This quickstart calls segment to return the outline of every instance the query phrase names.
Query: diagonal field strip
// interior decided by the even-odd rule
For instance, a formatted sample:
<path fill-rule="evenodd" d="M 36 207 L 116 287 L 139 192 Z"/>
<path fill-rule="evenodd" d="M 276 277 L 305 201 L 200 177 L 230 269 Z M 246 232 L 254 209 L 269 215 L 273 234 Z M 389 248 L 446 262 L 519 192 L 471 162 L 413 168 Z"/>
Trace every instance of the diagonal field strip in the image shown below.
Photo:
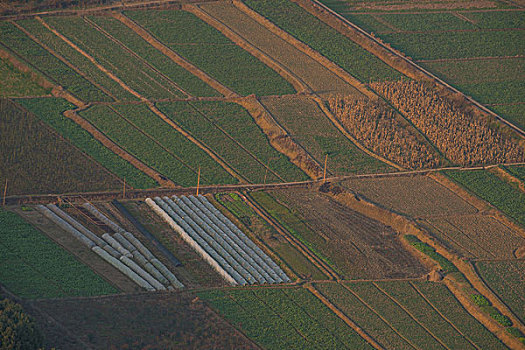
<path fill-rule="evenodd" d="M 171 60 L 202 80 L 210 86 L 222 94 L 227 97 L 238 97 L 239 95 L 230 89 L 214 79 L 207 74 L 163 44 L 145 29 L 123 14 L 114 14 L 114 17 L 132 30 L 148 43 L 161 52 Z"/>

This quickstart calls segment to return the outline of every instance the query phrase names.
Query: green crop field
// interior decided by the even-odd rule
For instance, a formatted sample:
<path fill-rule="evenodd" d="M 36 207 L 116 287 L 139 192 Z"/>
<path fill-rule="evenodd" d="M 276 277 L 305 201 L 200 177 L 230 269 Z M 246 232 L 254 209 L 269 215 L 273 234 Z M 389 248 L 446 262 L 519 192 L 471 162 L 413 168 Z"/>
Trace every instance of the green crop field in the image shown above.
<path fill-rule="evenodd" d="M 525 183 L 525 166 L 509 166 L 504 168 L 514 176 L 520 180 Z"/>
<path fill-rule="evenodd" d="M 65 59 L 77 69 L 87 75 L 95 82 L 106 89 L 111 95 L 120 100 L 136 100 L 136 98 L 124 89 L 116 82 L 110 78 L 85 57 L 49 30 L 41 23 L 34 19 L 16 21 L 17 23 L 37 38 L 43 43 Z M 112 99 L 105 96 L 101 101 L 109 101 Z"/>
<path fill-rule="evenodd" d="M 145 60 L 156 69 L 161 72 L 166 76 L 174 83 L 181 87 L 185 91 L 194 96 L 219 96 L 220 94 L 201 80 L 171 60 L 141 38 L 132 30 L 116 19 L 106 16 L 99 16 L 95 17 L 88 17 L 93 21 L 135 53 Z"/>
<path fill-rule="evenodd" d="M 176 183 L 186 186 L 196 186 L 198 167 L 201 166 L 201 184 L 224 183 L 234 183 L 235 181 L 222 167 L 195 145 L 149 110 L 145 105 L 120 105 L 115 107 L 101 106 L 94 106 L 80 114 L 105 133 L 115 142 L 132 154 Z"/>
<path fill-rule="evenodd" d="M 423 14 L 383 14 L 378 16 L 384 20 L 395 28 L 401 31 L 430 31 L 453 30 L 470 30 L 479 29 L 474 24 L 459 18 L 450 13 L 427 13 Z"/>
<path fill-rule="evenodd" d="M 252 94 L 261 95 L 290 94 L 295 92 L 292 86 L 274 71 L 233 43 L 218 31 L 190 13 L 182 11 L 132 11 L 125 14 L 148 30 L 159 40 L 192 63 L 217 80 L 241 95 L 248 95 Z M 192 28 L 191 32 L 186 28 Z"/>
<path fill-rule="evenodd" d="M 525 261 L 520 260 L 514 261 L 481 261 L 476 263 L 476 267 L 481 277 L 488 285 L 515 314 L 523 323 L 525 320 L 525 310 L 522 305 L 525 305 L 525 286 L 523 282 L 525 277 Z"/>
<path fill-rule="evenodd" d="M 0 282 L 16 295 L 23 298 L 49 298 L 73 296 L 92 296 L 118 293 L 116 289 L 66 251 L 61 248 L 40 232 L 21 218 L 17 214 L 0 209 Z"/>
<path fill-rule="evenodd" d="M 525 129 L 525 104 L 519 104 L 515 105 L 502 105 L 490 106 L 489 108 L 511 122 L 515 123 L 518 126 L 523 129 Z"/>
<path fill-rule="evenodd" d="M 17 102 L 33 113 L 57 132 L 88 154 L 105 167 L 118 176 L 123 179 L 131 186 L 135 188 L 150 188 L 157 187 L 157 183 L 152 179 L 108 149 L 96 140 L 86 131 L 73 121 L 63 116 L 62 112 L 73 108 L 74 106 L 62 99 L 54 98 L 36 98 L 34 99 L 17 99 Z"/>
<path fill-rule="evenodd" d="M 266 177 L 267 182 L 306 180 L 306 176 L 301 170 L 293 165 L 285 156 L 273 149 L 266 137 L 258 127 L 251 116 L 240 106 L 233 103 L 205 101 L 160 103 L 157 105 L 165 114 L 215 151 L 243 176 L 253 183 L 262 183 Z M 271 171 L 267 171 L 266 165 Z M 271 172 L 277 173 L 278 177 Z"/>
<path fill-rule="evenodd" d="M 289 133 L 291 137 L 309 153 L 319 164 L 323 165 L 325 157 L 328 154 L 327 167 L 327 174 L 338 175 L 360 173 L 367 173 L 384 172 L 392 170 L 388 165 L 370 156 L 359 149 L 335 127 L 314 101 L 307 99 L 275 98 L 269 98 L 261 101 L 280 125 Z"/>
<path fill-rule="evenodd" d="M 9 22 L 2 21 L 0 24 L 0 42 L 5 45 L 22 59 L 26 61 L 36 70 L 40 72 L 57 84 L 63 87 L 79 98 L 85 101 L 106 101 L 110 98 L 61 61 L 31 39 L 19 29 Z"/>
<path fill-rule="evenodd" d="M 329 26 L 307 12 L 293 2 L 282 0 L 247 0 L 245 3 L 283 29 L 333 61 L 355 77 L 364 82 L 389 79 L 399 79 L 403 77 L 401 73 L 388 66 L 384 62 Z"/>
<path fill-rule="evenodd" d="M 249 230 L 248 234 L 256 237 L 266 245 L 270 249 L 299 277 L 305 279 L 324 279 L 327 277 L 301 253 L 282 237 L 266 222 L 251 209 L 235 192 L 228 194 L 216 194 L 215 199 L 228 210 Z"/>
<path fill-rule="evenodd" d="M 525 194 L 512 186 L 491 172 L 483 170 L 477 170 L 473 171 L 445 171 L 445 174 L 468 189 L 471 192 L 490 203 L 521 225 L 525 227 Z"/>
<path fill-rule="evenodd" d="M 0 79 L 3 83 L 0 87 L 0 96 L 5 97 L 13 97 L 36 96 L 46 95 L 50 93 L 50 89 L 45 89 L 33 81 L 30 74 L 22 72 L 16 68 L 8 61 L 2 58 L 0 60 Z"/>
<path fill-rule="evenodd" d="M 487 29 L 495 29 L 518 28 L 525 28 L 525 21 L 523 16 L 523 12 L 517 11 L 510 11 L 508 12 L 473 12 L 463 13 L 466 17 L 474 21 L 476 26 L 480 28 Z"/>
<path fill-rule="evenodd" d="M 83 50 L 93 57 L 102 65 L 117 76 L 133 89 L 148 98 L 174 98 L 185 96 L 163 76 L 147 64 L 147 62 L 138 58 L 99 31 L 80 17 L 49 17 L 45 20 L 59 32 L 81 48 Z"/>
<path fill-rule="evenodd" d="M 228 290 L 203 292 L 197 293 L 227 319 L 242 330 L 257 343 L 261 346 L 268 349 L 342 348 L 361 349 L 373 349 L 364 340 L 309 292 L 304 289 L 293 288 L 295 289 L 265 289 L 243 290 Z"/>

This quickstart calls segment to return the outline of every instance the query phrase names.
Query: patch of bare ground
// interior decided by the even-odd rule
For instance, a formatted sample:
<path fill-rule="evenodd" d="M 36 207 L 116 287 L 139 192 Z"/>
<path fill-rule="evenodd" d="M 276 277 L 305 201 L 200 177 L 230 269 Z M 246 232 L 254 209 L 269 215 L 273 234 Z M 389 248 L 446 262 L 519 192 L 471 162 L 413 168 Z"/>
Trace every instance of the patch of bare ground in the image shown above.
<path fill-rule="evenodd" d="M 250 16 L 232 4 L 223 2 L 209 3 L 198 6 L 203 10 L 241 37 L 245 41 L 254 46 L 272 59 L 315 92 L 320 94 L 337 92 L 346 94 L 361 95 L 356 89 L 317 61 L 282 38 L 274 33 Z M 283 74 L 284 78 L 291 79 Z"/>
<path fill-rule="evenodd" d="M 337 202 L 329 196 L 315 190 L 301 189 L 289 189 L 278 191 L 270 191 L 279 201 L 301 214 L 301 218 L 309 225 L 314 232 L 322 232 L 324 237 L 328 237 L 328 241 L 319 239 L 313 244 L 317 250 L 329 257 L 345 279 L 373 279 L 419 277 L 428 272 L 415 256 L 404 248 L 397 233 L 392 229 Z"/>
<path fill-rule="evenodd" d="M 40 311 L 39 320 L 50 316 L 57 321 L 62 328 L 91 348 L 96 349 L 258 349 L 259 347 L 219 316 L 196 297 L 188 293 L 148 293 L 97 298 L 86 298 L 36 301 L 29 303 Z M 46 325 L 43 330 L 48 347 L 70 348 L 70 342 L 57 335 L 56 329 L 57 325 Z"/>
<path fill-rule="evenodd" d="M 427 176 L 416 175 L 411 176 L 376 178 L 350 179 L 343 182 L 343 185 L 369 200 L 396 212 L 406 214 L 413 217 L 447 215 L 473 214 L 478 211 L 476 208 L 446 187 Z"/>
<path fill-rule="evenodd" d="M 94 271 L 103 277 L 103 278 L 123 292 L 136 292 L 142 290 L 138 286 L 127 277 L 106 262 L 75 238 L 74 236 L 58 227 L 37 211 L 23 211 L 20 209 L 15 209 L 14 211 L 45 234 L 55 242 L 74 255 L 80 261 L 88 266 Z"/>

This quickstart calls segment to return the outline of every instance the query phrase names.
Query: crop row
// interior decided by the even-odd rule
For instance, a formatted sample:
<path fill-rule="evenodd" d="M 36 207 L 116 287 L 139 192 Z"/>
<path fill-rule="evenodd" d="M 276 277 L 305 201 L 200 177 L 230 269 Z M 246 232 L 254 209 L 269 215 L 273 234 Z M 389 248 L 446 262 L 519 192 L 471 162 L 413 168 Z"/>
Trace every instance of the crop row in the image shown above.
<path fill-rule="evenodd" d="M 219 32 L 192 14 L 184 11 L 152 11 L 136 11 L 125 13 L 131 18 L 152 33 L 157 39 L 214 78 L 241 95 L 269 95 L 294 93 L 294 88 L 274 71 L 233 43 Z M 192 28 L 191 32 L 188 28 Z"/>
<path fill-rule="evenodd" d="M 343 286 L 336 284 L 315 284 L 317 288 L 339 307 L 346 314 L 380 343 L 389 348 L 405 348 L 412 347 L 430 349 L 454 348 L 469 349 L 482 348 L 501 349 L 505 348 L 498 340 L 467 312 L 444 285 L 430 282 L 380 282 L 376 283 L 348 283 Z"/>
<path fill-rule="evenodd" d="M 246 4 L 259 13 L 269 19 L 278 26 L 337 64 L 361 81 L 365 82 L 389 79 L 401 79 L 403 75 L 387 65 L 378 58 L 323 22 L 292 2 L 283 0 L 246 0 Z"/>
<path fill-rule="evenodd" d="M 274 349 L 335 348 L 370 349 L 370 346 L 340 319 L 325 306 L 311 293 L 303 289 L 288 289 L 227 290 L 203 292 L 197 294 L 202 298 L 229 320 L 240 328 L 257 343 L 265 348 Z"/>
<path fill-rule="evenodd" d="M 110 98 L 65 64 L 27 36 L 24 32 L 11 23 L 4 21 L 0 23 L 1 43 L 28 62 L 36 70 L 42 73 L 53 81 L 71 92 L 72 94 L 85 101 L 108 101 Z"/>
<path fill-rule="evenodd" d="M 384 172 L 391 169 L 388 165 L 370 156 L 359 149 L 334 126 L 318 106 L 311 100 L 304 98 L 269 98 L 261 101 L 278 123 L 283 126 L 293 139 L 303 147 L 320 164 L 324 164 L 325 156 L 328 156 L 327 163 L 327 174 L 337 175 L 359 173 L 365 173 Z"/>
<path fill-rule="evenodd" d="M 113 41 L 84 20 L 82 17 L 49 17 L 45 19 L 50 25 L 72 42 L 93 57 L 108 70 L 112 72 L 129 86 L 136 91 L 148 98 L 171 98 L 181 97 L 185 96 L 164 77 L 146 64 L 146 62 L 138 58 Z"/>
<path fill-rule="evenodd" d="M 186 130 L 212 148 L 227 161 L 230 165 L 251 182 L 262 183 L 266 177 L 266 182 L 274 182 L 283 179 L 287 181 L 305 180 L 305 174 L 291 163 L 285 156 L 273 149 L 268 140 L 255 123 L 253 119 L 243 108 L 236 104 L 230 103 L 207 101 L 159 103 L 158 107 L 170 118 Z M 266 166 L 273 171 L 268 171 Z M 277 176 L 272 173 L 276 171 Z"/>
<path fill-rule="evenodd" d="M 217 194 L 215 198 L 241 222 L 250 230 L 252 234 L 262 241 L 283 261 L 287 264 L 294 273 L 303 279 L 325 279 L 326 277 L 317 267 L 287 241 L 282 237 L 263 219 L 254 212 L 241 198 L 237 193 L 224 193 L 222 194 Z"/>
<path fill-rule="evenodd" d="M 153 200 L 147 199 L 148 205 L 160 216 L 189 244 L 230 284 L 236 285 L 289 282 L 290 280 L 275 262 L 269 257 L 234 224 L 212 205 L 206 198 L 201 196 L 196 197 L 191 196 L 182 198 L 157 197 Z"/>
<path fill-rule="evenodd" d="M 117 293 L 116 289 L 110 285 L 86 266 L 75 259 L 72 255 L 61 248 L 21 218 L 17 214 L 0 209 L 0 281 L 11 291 L 22 298 L 46 298 L 72 296 L 87 296 Z"/>
<path fill-rule="evenodd" d="M 62 112 L 73 108 L 73 105 L 62 99 L 52 98 L 34 98 L 32 99 L 18 99 L 17 102 L 33 113 L 57 132 L 76 146 L 81 149 L 105 167 L 118 176 L 126 181 L 130 185 L 135 188 L 152 188 L 157 186 L 156 182 L 129 163 L 105 147 L 77 124 L 71 120 L 63 116 Z"/>
<path fill-rule="evenodd" d="M 525 227 L 525 194 L 512 186 L 491 172 L 484 170 L 476 170 L 472 171 L 446 171 L 445 174 L 468 189 L 471 192 L 490 203 L 521 225 Z"/>
<path fill-rule="evenodd" d="M 144 105 L 120 105 L 112 108 L 107 106 L 94 106 L 80 114 L 106 134 L 115 142 L 151 167 L 157 170 L 175 182 L 184 186 L 196 185 L 198 168 L 201 167 L 202 184 L 223 183 L 231 183 L 235 180 L 210 157 L 190 141 L 162 120 Z"/>
<path fill-rule="evenodd" d="M 525 286 L 523 282 L 525 277 L 525 261 L 502 261 L 500 262 L 477 262 L 476 266 L 482 278 L 489 286 L 517 316 L 522 322 L 525 321 L 525 311 L 523 307 L 525 303 Z"/>

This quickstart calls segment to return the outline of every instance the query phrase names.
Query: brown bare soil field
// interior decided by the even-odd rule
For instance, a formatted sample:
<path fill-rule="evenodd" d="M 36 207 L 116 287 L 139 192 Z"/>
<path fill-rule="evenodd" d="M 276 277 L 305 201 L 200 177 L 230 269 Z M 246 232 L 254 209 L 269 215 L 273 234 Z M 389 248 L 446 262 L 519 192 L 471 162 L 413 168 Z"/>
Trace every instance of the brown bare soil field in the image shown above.
<path fill-rule="evenodd" d="M 216 314 L 195 296 L 185 293 L 166 293 L 158 294 L 146 293 L 144 294 L 115 296 L 110 298 L 96 298 L 36 301 L 29 303 L 31 310 L 43 328 L 43 332 L 46 337 L 46 346 L 67 349 L 89 348 L 96 349 L 258 349 L 256 345 Z M 49 317 L 53 318 L 59 325 L 49 322 Z M 69 337 L 63 335 L 69 333 Z"/>
<path fill-rule="evenodd" d="M 417 175 L 413 176 L 394 177 L 371 179 L 352 179 L 344 181 L 345 186 L 357 192 L 366 198 L 380 205 L 396 212 L 406 214 L 415 217 L 434 215 L 448 215 L 471 214 L 478 212 L 475 208 L 450 190 L 426 176 Z"/>
<path fill-rule="evenodd" d="M 428 228 L 431 233 L 448 248 L 462 256 L 468 258 L 493 259 L 512 259 L 516 257 L 516 251 L 520 248 L 525 246 L 525 238 L 492 217 L 479 214 L 470 215 L 454 216 L 434 218 L 427 218 L 418 222 Z"/>
<path fill-rule="evenodd" d="M 355 95 L 361 95 L 356 89 L 316 61 L 263 26 L 233 5 L 229 3 L 207 3 L 199 7 L 222 22 L 248 42 L 253 45 L 278 63 L 297 77 L 314 91 L 321 94 L 326 93 L 336 93 Z"/>
<path fill-rule="evenodd" d="M 415 256 L 404 248 L 397 233 L 389 227 L 350 209 L 316 190 L 300 189 L 285 190 L 268 192 L 281 202 L 301 214 L 302 218 L 314 232 L 319 232 L 320 238 L 314 244 L 316 249 L 328 256 L 337 269 L 345 278 L 356 279 L 373 279 L 419 277 L 428 272 Z"/>
<path fill-rule="evenodd" d="M 44 233 L 54 241 L 75 256 L 79 260 L 88 266 L 101 276 L 119 289 L 124 292 L 136 292 L 142 290 L 138 286 L 127 277 L 107 263 L 81 243 L 72 235 L 58 227 L 53 223 L 43 216 L 37 211 L 23 211 L 20 209 L 15 209 L 15 212 L 23 217 L 27 221 Z"/>

